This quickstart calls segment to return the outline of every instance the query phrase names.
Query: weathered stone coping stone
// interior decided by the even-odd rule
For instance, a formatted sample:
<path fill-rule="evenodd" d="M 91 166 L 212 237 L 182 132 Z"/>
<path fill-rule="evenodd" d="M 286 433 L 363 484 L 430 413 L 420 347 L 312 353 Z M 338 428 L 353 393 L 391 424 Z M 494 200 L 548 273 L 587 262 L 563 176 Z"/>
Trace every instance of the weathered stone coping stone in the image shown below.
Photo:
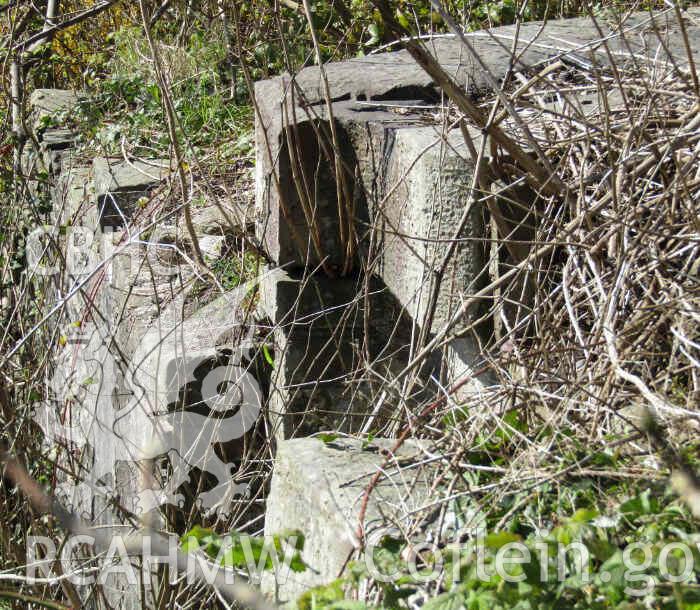
<path fill-rule="evenodd" d="M 283 441 L 278 444 L 274 472 L 267 504 L 265 534 L 270 536 L 287 530 L 300 530 L 306 538 L 302 558 L 311 568 L 298 574 L 281 569 L 276 575 L 265 573 L 261 585 L 264 593 L 284 603 L 291 603 L 308 588 L 331 582 L 338 577 L 350 555 L 357 546 L 356 534 L 360 509 L 366 487 L 371 477 L 386 461 L 386 454 L 397 442 L 390 439 L 375 439 L 369 442 L 353 438 L 339 438 L 325 443 L 316 437 Z M 436 472 L 428 467 L 407 466 L 414 458 L 416 463 L 426 458 L 420 441 L 407 440 L 394 456 L 402 462 L 400 471 L 390 465 L 386 467 L 387 475 L 380 480 L 370 497 L 364 524 L 367 539 L 377 541 L 381 535 L 398 533 L 390 524 L 404 524 L 406 514 L 426 504 Z"/>
<path fill-rule="evenodd" d="M 396 52 L 374 54 L 324 66 L 332 98 L 336 100 L 381 101 L 422 99 L 434 86 L 430 78 L 404 49 Z M 599 29 L 589 17 L 525 23 L 519 26 L 516 69 L 521 69 L 560 55 L 573 64 L 585 62 L 594 54 L 596 61 L 604 65 L 609 63 Z M 630 58 L 630 51 L 653 59 L 659 45 L 654 23 L 663 36 L 676 62 L 683 66 L 687 65 L 687 56 L 673 11 L 656 11 L 652 20 L 648 12 L 635 13 L 626 18 L 622 27 L 625 33 L 623 38 L 617 25 L 609 26 L 603 19 L 598 20 L 611 53 L 619 59 Z M 424 42 L 445 70 L 468 90 L 477 91 L 488 87 L 486 76 L 468 56 L 462 43 L 453 36 L 441 36 Z M 489 69 L 499 78 L 510 68 L 516 26 L 511 25 L 466 34 L 475 50 Z M 303 92 L 306 104 L 319 104 L 325 100 L 321 72 L 316 65 L 299 72 L 293 79 Z M 292 95 L 289 75 L 256 83 L 256 95 L 268 100 L 267 109 L 282 101 L 281 96 Z M 691 47 L 695 58 L 700 57 L 700 31 L 692 26 L 692 20 L 700 18 L 700 7 L 685 10 Z M 668 57 L 663 50 L 659 61 L 667 61 Z M 294 101 L 301 103 L 301 99 L 297 94 Z M 274 116 L 265 117 L 275 121 Z"/>
<path fill-rule="evenodd" d="M 312 65 L 293 77 L 286 75 L 256 83 L 255 92 L 260 112 L 256 119 L 256 203 L 262 219 L 258 226 L 258 234 L 269 255 L 280 265 L 319 265 L 320 259 L 308 245 L 308 223 L 302 214 L 294 185 L 290 144 L 298 148 L 301 162 L 296 170 L 297 177 L 303 170 L 315 191 L 315 216 L 321 227 L 320 239 L 331 264 L 336 264 L 337 218 L 332 217 L 335 197 L 331 168 L 323 166 L 318 139 L 321 132 L 328 138 L 327 117 L 322 74 L 318 67 Z M 373 188 L 363 169 L 363 151 L 369 138 L 379 150 L 390 151 L 392 140 L 382 133 L 421 123 L 423 117 L 419 106 L 439 101 L 440 95 L 429 77 L 404 49 L 326 65 L 323 72 L 328 82 L 336 127 L 357 213 L 362 216 L 362 190 L 368 198 Z M 672 11 L 658 11 L 652 20 L 648 13 L 637 13 L 627 17 L 622 28 L 605 32 L 605 46 L 601 42 L 601 32 L 589 18 L 522 24 L 515 44 L 516 27 L 509 26 L 467 34 L 476 52 L 498 81 L 510 70 L 536 66 L 560 57 L 574 66 L 590 65 L 592 58 L 601 66 L 609 65 L 608 51 L 619 61 L 643 58 L 664 63 L 674 62 L 679 68 L 687 70 L 688 62 L 685 49 Z M 488 79 L 458 39 L 442 37 L 425 42 L 442 67 L 469 92 L 476 93 L 488 88 Z M 700 56 L 700 29 L 689 26 L 688 31 L 696 63 Z M 354 175 L 355 156 L 359 162 L 364 184 L 359 188 Z M 373 158 L 379 171 L 371 177 L 381 183 L 382 156 Z M 686 10 L 689 19 L 700 18 L 700 8 Z M 671 59 L 658 40 L 656 31 L 661 32 Z M 512 66 L 512 50 L 517 55 L 517 64 Z M 302 237 L 294 239 L 294 231 Z"/>

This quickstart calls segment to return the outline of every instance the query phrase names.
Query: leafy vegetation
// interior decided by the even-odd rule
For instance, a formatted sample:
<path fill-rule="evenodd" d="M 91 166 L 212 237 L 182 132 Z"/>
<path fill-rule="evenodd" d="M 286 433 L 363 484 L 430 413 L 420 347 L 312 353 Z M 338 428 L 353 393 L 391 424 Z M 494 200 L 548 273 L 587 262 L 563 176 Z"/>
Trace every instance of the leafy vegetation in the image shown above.
<path fill-rule="evenodd" d="M 223 537 L 210 529 L 196 526 L 182 537 L 182 549 L 189 553 L 204 552 L 208 557 L 224 567 L 248 570 L 250 578 L 259 577 L 263 570 L 273 570 L 277 561 L 281 562 L 285 555 L 288 557 L 287 565 L 293 572 L 303 572 L 308 568 L 301 556 L 304 546 L 304 537 L 302 533 L 294 531 L 267 537 L 235 533 Z"/>
<path fill-rule="evenodd" d="M 352 563 L 346 577 L 307 592 L 296 603 L 301 610 L 324 608 L 402 608 L 410 598 L 430 610 L 466 609 L 471 610 L 555 610 L 673 608 L 700 609 L 700 591 L 692 582 L 672 582 L 699 562 L 697 523 L 678 499 L 660 484 L 642 490 L 642 485 L 614 485 L 601 480 L 583 479 L 559 486 L 543 485 L 531 494 L 517 494 L 487 517 L 469 512 L 469 502 L 458 502 L 464 528 L 464 541 L 443 547 L 427 544 L 420 552 L 420 558 L 409 565 L 405 557 L 416 542 L 386 537 L 373 550 L 372 570 L 368 570 L 366 558 Z M 355 602 L 349 607 L 344 600 L 353 598 L 361 584 L 378 573 L 392 577 L 381 583 L 382 605 L 372 606 Z M 444 574 L 443 593 L 429 596 L 425 590 L 436 567 Z M 525 508 L 503 525 L 502 517 L 519 504 Z M 693 554 L 689 558 L 681 548 L 667 549 L 670 543 L 681 543 Z M 492 530 L 499 522 L 506 529 Z"/>
<path fill-rule="evenodd" d="M 87 97 L 67 116 L 58 116 L 53 119 L 62 124 L 70 123 L 81 133 L 85 151 L 91 150 L 109 155 L 120 154 L 124 143 L 128 143 L 130 154 L 154 157 L 166 155 L 170 142 L 166 132 L 161 93 L 154 74 L 140 58 L 149 53 L 142 33 L 135 26 L 118 31 L 112 37 L 113 57 L 104 63 L 105 77 L 90 80 Z M 179 134 L 187 148 L 188 156 L 198 158 L 213 148 L 230 158 L 246 158 L 250 156 L 252 144 L 252 114 L 248 106 L 232 103 L 229 86 L 219 73 L 219 66 L 226 56 L 219 40 L 203 40 L 201 33 L 193 33 L 188 42 L 174 53 L 164 48 L 164 56 L 168 58 L 167 72 L 172 83 L 170 90 L 179 122 Z"/>

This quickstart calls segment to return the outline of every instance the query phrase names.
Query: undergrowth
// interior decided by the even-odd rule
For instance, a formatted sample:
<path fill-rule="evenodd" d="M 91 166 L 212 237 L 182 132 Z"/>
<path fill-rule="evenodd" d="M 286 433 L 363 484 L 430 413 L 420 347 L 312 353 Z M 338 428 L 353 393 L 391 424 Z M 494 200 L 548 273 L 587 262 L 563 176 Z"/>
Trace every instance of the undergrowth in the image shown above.
<path fill-rule="evenodd" d="M 141 59 L 149 53 L 141 31 L 132 27 L 118 31 L 112 36 L 113 56 L 104 66 L 105 76 L 91 80 L 84 99 L 65 116 L 56 116 L 54 121 L 63 125 L 67 122 L 77 129 L 85 153 L 93 152 L 110 156 L 126 154 L 131 156 L 156 157 L 168 156 L 170 141 L 166 130 L 160 89 L 148 64 Z M 252 152 L 252 112 L 250 107 L 233 99 L 230 85 L 220 73 L 220 65 L 225 57 L 221 41 L 214 37 L 205 40 L 201 33 L 194 32 L 184 46 L 173 48 L 164 45 L 161 51 L 165 58 L 170 91 L 179 122 L 178 135 L 189 159 L 198 159 L 215 150 L 218 159 L 250 159 Z"/>

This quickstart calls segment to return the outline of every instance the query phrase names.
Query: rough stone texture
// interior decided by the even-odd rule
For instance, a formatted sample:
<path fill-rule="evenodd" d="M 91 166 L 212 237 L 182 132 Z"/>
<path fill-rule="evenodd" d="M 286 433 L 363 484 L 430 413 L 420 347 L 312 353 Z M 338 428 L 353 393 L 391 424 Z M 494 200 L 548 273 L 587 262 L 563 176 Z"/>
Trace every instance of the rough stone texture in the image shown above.
<path fill-rule="evenodd" d="M 53 205 L 52 214 L 54 226 L 63 228 L 61 238 L 65 240 L 65 249 L 69 286 L 88 277 L 99 263 L 103 252 L 103 234 L 100 228 L 96 209 L 94 205 L 94 194 L 92 188 L 92 171 L 90 167 L 77 166 L 64 169 L 59 176 L 52 194 Z M 100 281 L 98 277 L 93 277 L 82 290 L 67 302 L 68 315 L 71 321 L 83 320 Z"/>
<path fill-rule="evenodd" d="M 435 280 L 435 272 L 439 269 L 446 250 L 446 243 L 453 239 L 462 240 L 445 270 L 443 281 L 437 296 L 432 328 L 442 326 L 451 319 L 463 295 L 478 290 L 485 263 L 484 243 L 478 238 L 484 235 L 482 204 L 474 203 L 468 209 L 473 170 L 462 135 L 454 132 L 446 139 L 435 127 L 402 128 L 396 132 L 386 176 L 388 194 L 382 206 L 372 212 L 382 239 L 376 246 L 380 253 L 378 273 L 412 319 L 421 324 L 427 319 L 429 300 Z M 466 210 L 466 216 L 462 231 L 456 231 Z"/>
<path fill-rule="evenodd" d="M 280 265 L 303 265 L 308 256 L 311 265 L 319 262 L 313 249 L 308 248 L 308 224 L 303 215 L 288 169 L 295 163 L 289 154 L 289 142 L 298 143 L 304 157 L 299 165 L 310 170 L 319 155 L 318 133 L 328 132 L 321 73 L 318 67 L 310 67 L 301 71 L 292 82 L 288 75 L 257 83 L 255 93 L 262 113 L 256 124 L 257 157 L 256 202 L 264 220 L 259 226 L 259 235 L 272 258 Z M 370 131 L 372 124 L 381 123 L 390 131 L 421 120 L 420 112 L 392 113 L 391 103 L 434 102 L 439 96 L 429 76 L 403 51 L 373 55 L 328 65 L 324 68 L 333 102 L 333 113 L 350 179 L 354 176 L 353 153 L 362 156 L 356 142 L 348 152 L 346 133 L 359 125 Z M 589 18 L 549 21 L 544 29 L 539 23 L 521 24 L 517 45 L 518 69 L 533 66 L 559 57 L 573 65 L 590 62 L 592 56 L 602 66 L 610 63 L 597 30 Z M 469 92 L 475 93 L 488 88 L 488 80 L 459 41 L 453 38 L 439 38 L 426 43 L 446 71 Z M 629 60 L 630 49 L 639 56 L 653 58 L 660 46 L 647 14 L 634 14 L 625 23 L 626 37 L 612 36 L 607 41 L 607 50 L 619 60 Z M 515 27 L 509 26 L 470 34 L 470 42 L 497 80 L 509 69 Z M 321 163 L 319 172 L 313 177 L 307 176 L 307 182 L 318 191 L 318 213 L 331 210 L 335 195 L 327 164 Z M 657 28 L 664 32 L 676 62 L 687 67 L 687 58 L 672 15 L 656 17 Z M 333 215 L 329 213 L 322 233 L 330 252 L 336 230 L 331 232 Z M 691 44 L 698 56 L 700 49 L 698 29 L 691 29 Z M 689 9 L 688 15 L 700 16 L 700 9 Z M 668 62 L 663 50 L 658 61 Z"/>
<path fill-rule="evenodd" d="M 72 146 L 69 133 L 61 130 L 51 130 L 50 136 L 42 142 L 44 152 L 55 156 L 49 158 L 54 175 L 50 177 L 52 206 L 51 218 L 66 260 L 66 273 L 61 277 L 64 294 L 73 293 L 67 304 L 64 316 L 66 343 L 53 354 L 54 375 L 51 381 L 51 401 L 35 408 L 33 416 L 41 422 L 47 439 L 81 447 L 83 457 L 78 460 L 66 457 L 65 473 L 79 465 L 78 480 L 66 477 L 59 480 L 57 494 L 66 505 L 93 523 L 110 527 L 120 522 L 111 507 L 111 498 L 96 490 L 96 483 L 113 490 L 129 489 L 116 470 L 119 444 L 113 433 L 116 412 L 112 397 L 120 375 L 119 359 L 108 348 L 112 343 L 114 329 L 110 323 L 113 317 L 113 302 L 110 286 L 112 263 L 100 267 L 105 251 L 105 236 L 101 229 L 94 196 L 92 167 L 81 165 L 80 160 L 70 154 Z M 110 576 L 104 587 L 104 593 L 111 606 L 123 610 L 135 610 L 141 607 L 138 594 L 123 578 Z M 65 412 L 70 395 L 78 407 L 71 409 L 71 417 L 64 422 L 56 418 L 56 401 L 60 405 L 59 412 Z"/>
<path fill-rule="evenodd" d="M 358 350 L 362 348 L 362 309 L 355 298 L 362 286 L 354 279 L 332 280 L 322 276 L 296 277 L 276 268 L 264 274 L 261 284 L 261 298 L 262 306 L 273 327 L 275 366 L 268 403 L 269 413 L 279 439 L 302 435 L 321 429 L 352 429 L 351 418 L 345 418 L 352 401 L 347 384 L 357 359 Z"/>
<path fill-rule="evenodd" d="M 191 206 L 191 210 L 193 223 L 197 235 L 214 235 L 218 236 L 226 233 L 237 232 L 242 232 L 247 229 L 248 225 L 252 225 L 253 221 L 251 209 L 244 209 L 235 203 L 230 206 L 226 206 L 224 201 L 218 206 L 212 203 L 204 207 L 195 206 Z"/>
<path fill-rule="evenodd" d="M 407 323 L 430 335 L 446 324 L 463 296 L 474 292 L 482 286 L 485 240 L 482 211 L 477 204 L 468 212 L 460 239 L 437 295 L 434 315 L 429 311 L 433 281 L 467 203 L 472 168 L 459 132 L 447 133 L 429 112 L 441 96 L 428 76 L 404 49 L 327 65 L 323 68 L 333 104 L 329 111 L 324 95 L 323 76 L 318 66 L 304 69 L 293 79 L 286 75 L 255 84 L 260 116 L 256 116 L 256 201 L 259 217 L 257 233 L 271 260 L 293 274 L 321 266 L 335 276 L 343 264 L 335 168 L 331 148 L 331 120 L 335 127 L 345 180 L 350 186 L 345 199 L 352 202 L 358 246 L 355 262 L 360 256 L 377 263 L 373 270 L 389 289 L 396 309 L 408 318 Z M 669 58 L 656 36 L 659 31 L 679 69 L 687 70 L 688 60 L 672 14 L 657 15 L 653 24 L 648 14 L 639 13 L 625 20 L 625 37 L 612 33 L 602 45 L 598 28 L 587 18 L 521 25 L 515 44 L 516 29 L 512 26 L 468 34 L 471 43 L 497 81 L 510 69 L 534 68 L 559 59 L 574 67 L 596 62 L 603 70 L 610 64 L 609 53 L 622 63 L 643 58 L 668 64 Z M 489 89 L 489 79 L 458 39 L 445 36 L 425 43 L 444 69 L 472 95 Z M 478 367 L 478 341 L 473 335 L 456 340 L 447 348 L 445 363 L 453 381 L 465 371 L 474 372 Z M 595 112 L 602 101 L 587 93 L 579 100 L 586 111 Z M 695 27 L 689 31 L 695 55 L 700 56 L 700 37 Z M 480 313 L 475 309 L 454 325 L 457 330 Z M 619 105 L 619 95 L 611 90 L 608 104 Z M 518 65 L 510 66 L 514 44 Z M 687 12 L 692 17 L 700 17 L 700 8 Z M 479 334 L 489 332 L 486 325 L 476 330 Z M 310 375 L 298 383 L 312 383 Z"/>
<path fill-rule="evenodd" d="M 70 156 L 70 150 L 73 146 L 76 135 L 73 131 L 66 129 L 48 129 L 43 132 L 40 145 L 42 158 L 45 166 L 49 173 L 53 175 L 58 175 L 61 170 L 64 157 Z"/>
<path fill-rule="evenodd" d="M 99 230 L 99 224 L 96 210 L 93 205 L 94 199 L 94 192 L 92 178 L 92 168 L 88 166 L 74 166 L 76 167 L 65 168 L 59 177 L 53 195 L 54 205 L 52 209 L 52 214 L 54 222 L 59 225 L 84 226 L 89 227 L 94 230 Z"/>
<path fill-rule="evenodd" d="M 44 120 L 71 109 L 75 106 L 84 95 L 83 93 L 59 89 L 36 89 L 30 94 L 29 105 L 32 110 L 33 123 L 32 126 L 35 131 L 40 129 Z"/>
<path fill-rule="evenodd" d="M 226 394 L 215 387 L 204 390 L 209 373 L 243 374 L 244 357 L 252 347 L 251 341 L 229 339 L 242 332 L 245 339 L 245 288 L 222 295 L 183 320 L 184 301 L 181 297 L 163 307 L 157 320 L 140 339 L 129 361 L 125 382 L 127 394 L 115 414 L 114 432 L 118 440 L 118 460 L 136 462 L 172 452 L 173 474 L 167 490 L 144 488 L 141 481 L 123 499 L 124 503 L 134 502 L 134 510 L 148 511 L 158 506 L 158 500 L 177 504 L 176 491 L 195 466 L 214 475 L 218 482 L 216 487 L 198 496 L 207 510 L 224 510 L 235 494 L 246 490 L 243 486 L 234 485 L 230 468 L 217 457 L 210 445 L 229 442 L 241 438 L 257 419 L 262 398 L 257 387 L 246 385 L 248 396 L 227 395 L 228 407 L 241 406 L 234 419 L 210 417 L 209 408 L 214 409 L 211 392 Z M 198 406 L 198 412 L 190 412 L 187 407 Z M 224 356 L 223 348 L 228 348 L 232 355 Z M 238 377 L 225 377 L 238 384 Z"/>
<path fill-rule="evenodd" d="M 371 443 L 349 438 L 340 438 L 328 443 L 312 438 L 290 440 L 279 443 L 265 520 L 265 535 L 270 536 L 289 530 L 299 530 L 306 536 L 302 557 L 311 569 L 299 573 L 280 571 L 276 575 L 264 574 L 262 582 L 263 593 L 284 603 L 294 602 L 307 588 L 328 583 L 337 578 L 350 554 L 357 545 L 358 517 L 363 495 L 370 478 L 386 461 L 385 452 L 391 449 L 396 440 L 374 439 Z M 387 477 L 382 478 L 370 497 L 365 518 L 365 535 L 369 541 L 376 541 L 384 534 L 397 534 L 396 525 L 403 522 L 407 513 L 424 505 L 428 499 L 436 471 L 429 468 L 414 467 L 396 472 L 392 466 L 387 466 Z M 425 456 L 418 441 L 408 440 L 395 455 L 405 467 L 412 457 L 419 461 Z"/>
<path fill-rule="evenodd" d="M 131 219 L 136 208 L 137 201 L 147 194 L 165 178 L 170 174 L 170 165 L 168 161 L 156 160 L 146 162 L 142 161 L 127 162 L 123 160 L 113 160 L 102 158 L 96 158 L 93 163 L 96 197 L 102 225 L 118 227 L 122 226 Z"/>

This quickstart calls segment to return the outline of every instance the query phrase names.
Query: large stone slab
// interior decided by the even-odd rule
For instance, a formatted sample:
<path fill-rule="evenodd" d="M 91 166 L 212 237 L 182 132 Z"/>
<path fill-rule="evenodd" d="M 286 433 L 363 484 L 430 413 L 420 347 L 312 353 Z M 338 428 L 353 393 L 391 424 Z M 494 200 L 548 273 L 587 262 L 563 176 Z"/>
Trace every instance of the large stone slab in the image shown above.
<path fill-rule="evenodd" d="M 425 114 L 418 109 L 412 110 L 407 105 L 433 103 L 441 96 L 428 76 L 405 50 L 325 65 L 323 74 L 316 66 L 304 69 L 292 79 L 285 76 L 257 83 L 255 93 L 260 110 L 256 123 L 257 160 L 256 169 L 256 201 L 263 220 L 258 226 L 259 236 L 273 260 L 281 265 L 318 265 L 325 256 L 331 256 L 330 265 L 337 264 L 338 218 L 332 209 L 337 200 L 332 155 L 320 154 L 324 147 L 328 150 L 330 129 L 324 94 L 323 77 L 327 78 L 339 146 L 348 180 L 353 186 L 350 198 L 355 204 L 355 214 L 362 215 L 362 194 L 355 181 L 357 159 L 361 159 L 364 141 L 349 142 L 349 131 L 364 130 L 377 138 L 376 124 L 381 124 L 385 130 L 395 130 L 425 120 Z M 668 64 L 670 60 L 655 34 L 661 32 L 664 43 L 678 66 L 687 69 L 688 59 L 672 11 L 656 14 L 653 26 L 647 13 L 629 15 L 624 24 L 625 37 L 607 32 L 604 46 L 597 25 L 587 18 L 525 24 L 472 33 L 468 35 L 476 52 L 497 81 L 510 70 L 535 66 L 559 57 L 574 65 L 589 65 L 593 57 L 599 66 L 609 64 L 608 52 L 619 61 L 630 61 L 630 53 Z M 468 54 L 460 41 L 450 37 L 431 40 L 426 43 L 445 71 L 473 94 L 488 88 L 489 81 L 485 73 Z M 700 55 L 700 36 L 697 28 L 690 28 L 691 45 L 697 60 Z M 309 228 L 321 222 L 321 249 L 315 248 Z M 313 194 L 312 214 L 302 212 L 303 192 Z M 692 18 L 700 16 L 700 9 L 691 9 L 686 13 Z M 300 196 L 294 183 L 305 185 Z M 513 49 L 517 58 L 516 66 L 512 66 Z M 372 190 L 365 180 L 364 191 Z"/>
<path fill-rule="evenodd" d="M 356 250 L 355 269 L 361 259 L 379 286 L 389 289 L 370 317 L 371 337 L 364 337 L 365 328 L 359 327 L 351 335 L 352 343 L 334 342 L 345 350 L 371 339 L 375 344 L 394 343 L 396 361 L 409 356 L 413 325 L 429 334 L 449 321 L 464 295 L 477 290 L 485 279 L 481 273 L 485 266 L 483 216 L 482 205 L 471 201 L 473 167 L 460 134 L 444 134 L 435 127 L 427 127 L 420 112 L 398 115 L 385 106 L 373 111 L 355 101 L 336 102 L 333 115 L 344 124 L 342 132 L 347 146 L 343 161 L 355 169 L 346 173 L 353 176 Z M 338 425 L 349 432 L 343 413 L 353 411 L 360 421 L 368 406 L 346 402 L 347 390 L 338 384 L 338 379 L 350 378 L 356 358 L 344 358 L 345 369 L 332 368 L 334 382 L 319 379 L 315 371 L 297 366 L 300 360 L 293 352 L 309 351 L 325 364 L 332 360 L 324 353 L 334 346 L 329 330 L 321 336 L 302 322 L 295 332 L 275 331 L 285 337 L 277 341 L 292 355 L 284 362 L 293 362 L 294 376 L 285 365 L 278 370 L 277 388 L 294 388 L 273 394 L 270 411 L 283 416 L 283 438 L 320 429 L 334 429 Z M 319 229 L 324 236 L 325 260 L 335 271 L 342 266 L 343 252 L 340 245 L 336 208 L 335 184 L 330 163 L 320 164 L 315 152 L 307 163 L 316 179 L 325 172 L 322 189 L 317 182 L 310 191 L 317 194 Z M 289 209 L 284 217 L 264 216 L 262 221 L 277 226 L 266 235 L 270 256 L 299 277 L 302 259 L 309 268 L 321 267 L 321 257 L 314 257 L 311 236 L 303 258 L 295 255 L 295 237 L 289 229 Z M 362 282 L 355 279 L 323 279 L 334 293 L 339 302 L 362 304 Z M 455 238 L 460 242 L 442 272 L 443 282 L 434 290 L 448 243 Z M 282 160 L 279 178 L 285 186 L 280 192 L 295 189 Z M 304 235 L 304 215 L 296 206 L 295 234 Z M 291 305 L 299 295 L 290 284 L 280 292 Z M 317 132 L 307 126 L 294 129 L 297 137 L 315 138 Z M 466 370 L 460 353 L 455 352 L 451 370 Z M 279 295 L 265 295 L 263 303 L 276 304 Z M 465 350 L 472 361 L 476 348 L 471 341 Z M 298 414 L 314 426 L 300 425 Z M 477 132 L 472 134 L 478 145 L 481 135 Z M 314 419 L 313 414 L 323 412 L 328 415 Z M 322 300 L 315 300 L 315 307 L 322 307 Z M 318 116 L 325 117 L 328 113 L 321 109 Z M 440 363 L 425 363 L 436 369 Z M 314 276 L 323 276 L 323 267 Z"/>
<path fill-rule="evenodd" d="M 306 538 L 302 556 L 310 569 L 296 574 L 281 568 L 276 574 L 265 573 L 262 582 L 263 592 L 283 604 L 293 602 L 308 588 L 331 582 L 339 576 L 352 552 L 358 547 L 357 531 L 364 492 L 371 476 L 384 466 L 387 476 L 380 480 L 370 497 L 364 522 L 365 539 L 376 542 L 384 534 L 399 535 L 397 528 L 409 521 L 408 513 L 426 504 L 437 471 L 428 467 L 408 467 L 412 460 L 419 463 L 425 456 L 418 441 L 407 440 L 393 457 L 389 451 L 395 444 L 395 440 L 381 439 L 365 442 L 359 439 L 341 438 L 325 443 L 315 438 L 286 440 L 278 445 L 265 522 L 265 535 L 270 536 L 290 530 L 300 530 Z M 396 472 L 394 459 L 402 461 L 402 472 Z"/>
<path fill-rule="evenodd" d="M 137 208 L 137 203 L 140 198 L 145 196 L 170 174 L 170 165 L 168 161 L 161 160 L 141 161 L 126 161 L 122 159 L 108 159 L 99 157 L 94 160 L 93 165 L 96 197 L 102 225 L 107 226 L 120 227 L 125 225 L 131 219 Z"/>
<path fill-rule="evenodd" d="M 47 126 L 45 123 L 50 119 L 70 110 L 84 97 L 84 93 L 60 89 L 54 89 L 43 88 L 35 89 L 30 95 L 29 104 L 32 109 L 33 117 L 33 122 L 32 126 L 36 132 Z"/>

